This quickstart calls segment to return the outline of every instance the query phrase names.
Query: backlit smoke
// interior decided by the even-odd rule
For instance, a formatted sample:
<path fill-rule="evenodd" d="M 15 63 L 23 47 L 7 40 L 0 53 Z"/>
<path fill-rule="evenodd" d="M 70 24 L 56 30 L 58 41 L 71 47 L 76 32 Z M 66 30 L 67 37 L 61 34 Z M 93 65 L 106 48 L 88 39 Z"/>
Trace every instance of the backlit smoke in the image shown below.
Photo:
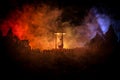
<path fill-rule="evenodd" d="M 61 10 L 59 10 L 56 8 L 52 9 L 48 6 L 47 5 L 43 5 L 38 7 L 34 7 L 30 5 L 26 5 L 24 6 L 23 6 L 22 10 L 17 10 L 14 12 L 12 12 L 8 19 L 4 21 L 3 25 L 2 23 L 2 29 L 1 27 L 4 37 L 10 28 L 11 28 L 14 35 L 15 35 L 21 40 L 29 40 L 31 48 L 48 49 L 55 47 L 53 45 L 53 35 L 57 27 L 57 20 L 61 13 Z"/>
<path fill-rule="evenodd" d="M 66 32 L 65 41 L 66 44 L 67 42 L 66 47 L 70 48 L 83 47 L 84 47 L 86 43 L 90 43 L 88 42 L 96 36 L 96 34 L 98 34 L 102 37 L 105 38 L 103 37 L 108 30 L 110 25 L 111 19 L 106 14 L 102 14 L 98 13 L 98 12 L 97 8 L 93 8 L 91 9 L 90 10 L 87 16 L 85 16 L 83 23 L 83 24 L 77 26 L 71 25 L 68 23 L 66 23 L 68 27 L 65 28 Z M 69 26 L 73 26 L 74 27 L 69 27 Z"/>
<path fill-rule="evenodd" d="M 14 35 L 15 35 L 21 40 L 29 40 L 30 43 L 29 44 L 33 49 L 38 48 L 42 50 L 45 49 L 53 49 L 54 47 L 54 33 L 59 32 L 59 31 L 61 28 L 62 27 L 63 32 L 65 32 L 66 33 L 64 37 L 64 48 L 71 48 L 82 47 L 93 38 L 95 37 L 96 33 L 100 34 L 102 36 L 107 32 L 110 24 L 110 17 L 104 14 L 99 14 L 96 8 L 92 8 L 89 12 L 87 16 L 86 15 L 83 21 L 83 24 L 76 26 L 73 24 L 68 23 L 70 22 L 63 22 L 59 19 L 61 19 L 62 10 L 61 10 L 57 8 L 51 8 L 50 6 L 44 5 L 35 7 L 31 5 L 25 5 L 20 11 L 19 9 L 11 13 L 7 19 L 2 23 L 1 28 L 3 36 L 6 36 L 9 29 L 11 28 Z M 61 27 L 60 26 L 61 24 Z"/>

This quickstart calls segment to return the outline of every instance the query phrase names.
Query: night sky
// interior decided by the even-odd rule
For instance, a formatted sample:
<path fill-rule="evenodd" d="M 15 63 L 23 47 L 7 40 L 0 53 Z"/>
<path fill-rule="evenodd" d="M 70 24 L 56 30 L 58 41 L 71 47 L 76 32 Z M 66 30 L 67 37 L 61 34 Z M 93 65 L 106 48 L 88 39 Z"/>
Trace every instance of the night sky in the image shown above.
<path fill-rule="evenodd" d="M 56 6 L 63 9 L 67 9 L 67 13 L 69 10 L 70 14 L 68 15 L 67 15 L 70 19 L 74 17 L 70 17 L 70 16 L 75 14 L 77 16 L 79 14 L 78 18 L 79 17 L 80 18 L 84 17 L 82 16 L 86 14 L 85 13 L 92 7 L 94 7 L 94 6 L 99 8 L 100 9 L 99 11 L 107 13 L 111 15 L 113 19 L 119 20 L 120 18 L 119 13 L 120 15 L 120 11 L 118 10 L 119 6 L 118 2 L 119 3 L 120 2 L 108 0 L 49 0 L 51 1 L 47 0 L 4 0 L 0 1 L 0 21 L 6 17 L 9 13 L 17 8 L 21 8 L 23 6 L 21 5 L 28 4 L 34 4 L 36 5 L 46 3 L 44 4 L 48 4 L 54 7 L 56 7 Z M 76 19 L 75 21 L 72 22 L 74 23 L 78 23 Z M 76 9 L 79 12 L 75 12 Z"/>
<path fill-rule="evenodd" d="M 47 0 L 2 0 L 4 1 L 0 1 L 0 5 L 1 15 L 0 17 L 4 17 L 5 16 L 11 11 L 17 8 L 20 8 L 22 5 L 27 4 L 36 4 L 36 5 L 45 3 L 46 4 L 52 5 L 53 7 L 56 6 L 60 8 L 64 8 L 68 7 L 76 9 L 80 10 L 79 9 L 81 8 L 85 10 L 91 8 L 91 7 L 96 6 L 101 9 L 101 13 L 102 12 L 102 8 L 106 9 L 107 10 L 103 12 L 107 12 L 109 14 L 114 15 L 112 16 L 116 19 L 119 19 L 120 17 L 119 18 L 119 13 L 120 13 L 118 9 L 119 5 L 117 1 L 101 0 L 97 1 L 99 0 L 96 1 L 92 0 L 63 0 L 65 1 L 61 0 L 49 0 L 51 1 Z"/>
<path fill-rule="evenodd" d="M 119 21 L 120 17 L 120 11 L 118 10 L 119 8 L 119 4 L 118 4 L 119 2 L 115 0 L 116 1 L 111 0 L 113 1 L 109 0 L 49 0 L 51 1 L 47 0 L 3 0 L 1 1 L 0 2 L 0 21 L 3 21 L 9 13 L 17 9 L 20 9 L 23 5 L 28 4 L 40 5 L 41 4 L 47 4 L 51 6 L 52 7 L 56 7 L 62 9 L 64 9 L 63 21 L 71 19 L 73 19 L 73 23 L 76 24 L 80 24 L 81 22 L 80 18 L 81 19 L 83 19 L 83 18 L 88 12 L 90 8 L 95 7 L 100 10 L 98 11 L 101 13 L 105 13 L 109 15 L 110 15 L 111 18 L 115 20 Z M 80 19 L 79 20 L 74 18 L 74 16 L 76 16 Z"/>

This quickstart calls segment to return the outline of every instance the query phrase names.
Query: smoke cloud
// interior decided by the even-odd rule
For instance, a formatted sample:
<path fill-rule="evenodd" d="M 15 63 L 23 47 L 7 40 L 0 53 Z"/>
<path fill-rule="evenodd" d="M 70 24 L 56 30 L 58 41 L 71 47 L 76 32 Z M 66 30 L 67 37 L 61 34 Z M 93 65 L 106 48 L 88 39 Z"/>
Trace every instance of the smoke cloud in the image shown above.
<path fill-rule="evenodd" d="M 82 24 L 77 26 L 76 26 L 68 21 L 64 22 L 61 21 L 61 15 L 63 11 L 57 8 L 53 8 L 47 5 L 36 6 L 30 5 L 25 5 L 21 8 L 23 9 L 18 9 L 11 13 L 8 18 L 5 19 L 1 25 L 0 31 L 1 29 L 2 31 L 3 36 L 6 36 L 9 29 L 11 28 L 14 35 L 15 35 L 21 40 L 29 40 L 30 43 L 28 44 L 30 45 L 32 49 L 38 48 L 42 50 L 45 49 L 53 49 L 54 47 L 54 34 L 55 32 L 59 32 L 61 30 L 66 33 L 64 36 L 64 48 L 71 48 L 82 47 L 93 38 L 94 38 L 97 33 L 101 35 L 102 36 L 107 32 L 110 24 L 110 17 L 104 14 L 99 14 L 96 8 L 92 8 L 89 12 L 87 16 L 85 16 L 85 17 Z"/>
<path fill-rule="evenodd" d="M 97 35 L 95 34 L 99 34 L 99 35 L 104 38 L 103 36 L 105 35 L 108 30 L 111 23 L 111 20 L 108 15 L 104 14 L 100 14 L 97 9 L 98 8 L 94 8 L 90 9 L 87 16 L 85 16 L 82 24 L 77 26 L 74 26 L 74 24 L 70 25 L 72 24 L 66 23 L 68 25 L 65 25 L 69 27 L 65 28 L 65 32 L 67 33 L 65 37 L 65 43 L 67 43 L 65 47 L 72 48 L 81 47 L 85 47 L 86 42 L 87 43 Z M 70 27 L 71 26 L 73 27 Z"/>

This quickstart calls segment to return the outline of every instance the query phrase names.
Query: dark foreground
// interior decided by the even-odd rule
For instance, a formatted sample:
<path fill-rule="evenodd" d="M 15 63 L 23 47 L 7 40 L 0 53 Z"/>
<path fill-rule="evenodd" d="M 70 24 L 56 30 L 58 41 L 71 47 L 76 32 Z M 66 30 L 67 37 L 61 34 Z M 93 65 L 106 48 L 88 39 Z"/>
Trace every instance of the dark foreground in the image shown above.
<path fill-rule="evenodd" d="M 3 53 L 5 54 L 1 56 L 0 55 L 1 66 L 0 70 L 1 76 L 3 79 L 7 79 L 6 78 L 18 80 L 19 79 L 27 79 L 25 80 L 31 79 L 35 80 L 36 79 L 42 79 L 47 80 L 45 79 L 60 80 L 67 80 L 65 79 L 79 80 L 84 79 L 82 80 L 89 79 L 96 79 L 94 80 L 102 79 L 119 78 L 119 63 L 120 55 L 116 51 L 118 50 L 112 52 L 106 51 L 92 51 L 88 49 L 80 48 L 79 49 L 67 50 L 62 50 L 44 51 L 40 51 L 36 50 L 26 53 L 28 52 L 21 54 L 23 53 L 13 53 L 13 55 L 7 55 L 10 53 L 8 51 L 4 51 L 9 53 Z M 110 53 L 107 53 L 108 52 Z"/>
<path fill-rule="evenodd" d="M 8 36 L 4 37 L 0 36 L 0 78 L 4 80 L 5 79 L 12 79 L 19 80 L 17 79 L 23 80 L 21 79 L 26 80 L 31 79 L 35 80 L 37 79 L 46 80 L 50 79 L 51 80 L 64 80 L 68 79 L 75 80 L 85 80 L 92 79 L 96 80 L 107 79 L 115 79 L 113 80 L 119 79 L 119 75 L 120 69 L 119 71 L 120 65 L 120 43 L 114 38 L 116 37 L 110 37 L 108 33 L 108 36 L 105 36 L 105 40 L 101 40 L 103 39 L 98 35 L 93 39 L 91 41 L 85 48 L 65 49 L 57 50 L 47 50 L 41 51 L 38 49 L 32 50 L 29 45 L 29 42 L 26 40 L 20 40 L 16 37 L 11 34 L 12 35 L 9 34 Z"/>

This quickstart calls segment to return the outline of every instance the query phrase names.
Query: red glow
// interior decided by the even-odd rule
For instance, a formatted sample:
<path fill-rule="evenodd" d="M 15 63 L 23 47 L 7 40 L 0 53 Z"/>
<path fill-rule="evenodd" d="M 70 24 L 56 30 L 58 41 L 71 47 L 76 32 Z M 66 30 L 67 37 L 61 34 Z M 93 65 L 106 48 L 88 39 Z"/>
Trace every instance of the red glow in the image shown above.
<path fill-rule="evenodd" d="M 2 30 L 3 36 L 6 36 L 9 29 L 11 28 L 14 35 L 16 35 L 20 40 L 24 40 L 25 39 L 29 40 L 30 43 L 29 43 L 32 48 L 46 49 L 53 48 L 55 47 L 53 46 L 52 48 L 51 45 L 53 45 L 53 40 L 51 40 L 52 36 L 51 35 L 55 29 L 56 25 L 56 21 L 59 16 L 61 13 L 61 11 L 57 9 L 54 9 L 50 10 L 48 6 L 44 5 L 40 7 L 35 8 L 35 7 L 29 5 L 25 5 L 22 10 L 17 10 L 11 13 L 7 19 L 3 22 L 1 30 Z M 52 32 L 49 30 L 53 30 Z"/>

